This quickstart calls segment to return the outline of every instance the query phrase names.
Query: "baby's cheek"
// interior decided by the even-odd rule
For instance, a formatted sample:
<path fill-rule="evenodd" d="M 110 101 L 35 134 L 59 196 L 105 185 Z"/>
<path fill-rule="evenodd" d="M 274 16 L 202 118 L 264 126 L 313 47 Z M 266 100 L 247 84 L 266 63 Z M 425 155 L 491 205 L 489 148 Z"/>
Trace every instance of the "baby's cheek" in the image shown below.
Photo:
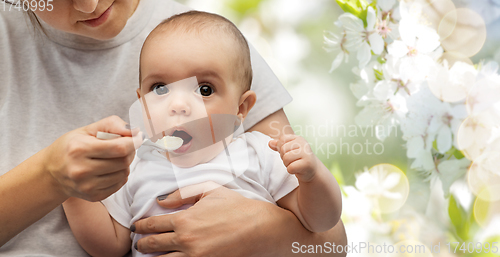
<path fill-rule="evenodd" d="M 169 118 L 167 114 L 160 109 L 160 110 L 158 110 L 150 111 L 150 116 L 151 120 L 145 120 L 145 124 L 146 128 L 150 128 L 148 130 L 148 134 L 150 138 L 151 138 L 165 130 L 168 129 Z"/>

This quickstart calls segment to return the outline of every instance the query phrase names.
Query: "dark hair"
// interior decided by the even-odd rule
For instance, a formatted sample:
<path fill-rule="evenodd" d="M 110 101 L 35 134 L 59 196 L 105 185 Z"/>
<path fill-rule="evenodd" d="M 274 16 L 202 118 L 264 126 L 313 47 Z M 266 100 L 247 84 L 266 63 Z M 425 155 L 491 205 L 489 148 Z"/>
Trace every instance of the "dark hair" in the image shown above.
<path fill-rule="evenodd" d="M 179 30 L 183 32 L 194 32 L 198 33 L 203 32 L 221 32 L 230 36 L 238 46 L 237 56 L 235 56 L 237 63 L 233 66 L 239 70 L 235 73 L 245 92 L 250 89 L 253 75 L 252 71 L 249 46 L 246 39 L 234 24 L 227 19 L 219 15 L 207 12 L 193 11 L 189 11 L 181 14 L 173 15 L 159 24 L 150 34 L 147 38 L 143 46 L 143 50 L 146 42 L 152 38 L 158 33 L 175 30 Z"/>

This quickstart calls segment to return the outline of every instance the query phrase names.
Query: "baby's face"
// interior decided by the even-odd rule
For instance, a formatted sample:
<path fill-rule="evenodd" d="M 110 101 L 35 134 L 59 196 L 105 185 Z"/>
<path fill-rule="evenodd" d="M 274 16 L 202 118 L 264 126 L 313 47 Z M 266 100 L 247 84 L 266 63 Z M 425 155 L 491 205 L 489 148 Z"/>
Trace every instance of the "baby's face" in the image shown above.
<path fill-rule="evenodd" d="M 243 91 L 234 76 L 234 60 L 229 53 L 236 51 L 236 47 L 232 46 L 229 41 L 219 36 L 189 33 L 171 33 L 167 36 L 163 31 L 147 42 L 143 50 L 141 60 L 141 88 L 137 91 L 146 110 L 144 116 L 149 118 L 145 123 L 150 139 L 155 141 L 165 135 L 182 137 L 184 141 L 183 146 L 168 155 L 171 161 L 178 166 L 187 167 L 208 161 L 213 158 L 223 150 L 223 145 L 218 135 L 222 133 L 227 141 L 231 138 L 239 108 L 239 102 Z M 215 122 L 213 117 L 223 117 L 224 122 Z"/>

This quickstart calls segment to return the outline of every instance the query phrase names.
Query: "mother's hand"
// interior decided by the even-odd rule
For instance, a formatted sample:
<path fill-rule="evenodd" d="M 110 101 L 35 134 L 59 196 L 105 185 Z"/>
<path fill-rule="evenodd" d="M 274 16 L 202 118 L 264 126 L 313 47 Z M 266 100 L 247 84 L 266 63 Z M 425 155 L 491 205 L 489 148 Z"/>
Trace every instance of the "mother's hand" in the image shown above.
<path fill-rule="evenodd" d="M 92 124 L 69 132 L 60 137 L 52 144 L 44 150 L 45 157 L 44 168 L 53 176 L 60 186 L 60 189 L 69 197 L 76 197 L 91 201 L 97 201 L 105 198 L 116 191 L 126 183 L 129 172 L 129 166 L 134 157 L 135 151 L 133 140 L 141 140 L 140 134 L 132 138 L 131 130 L 126 128 L 126 124 L 123 120 L 116 116 L 112 116 Z M 110 140 L 102 140 L 95 138 L 98 131 L 108 132 L 118 134 L 123 137 Z"/>
<path fill-rule="evenodd" d="M 184 199 L 182 199 L 178 190 L 159 203 L 164 208 L 175 208 L 185 204 L 196 203 L 188 209 L 177 213 L 150 217 L 136 222 L 131 229 L 140 234 L 162 233 L 145 237 L 139 240 L 136 246 L 139 251 L 144 253 L 159 252 L 172 252 L 165 255 L 169 257 L 228 256 L 234 257 L 243 256 L 301 256 L 292 252 L 292 243 L 297 241 L 306 244 L 332 242 L 339 244 L 346 244 L 345 234 L 341 221 L 333 230 L 323 233 L 315 234 L 306 230 L 292 213 L 269 203 L 246 198 L 235 192 L 224 187 L 219 187 L 214 190 Z M 346 256 L 341 254 L 336 256 Z"/>
<path fill-rule="evenodd" d="M 253 204 L 247 203 L 255 201 L 246 198 L 235 192 L 224 187 L 219 187 L 214 190 L 191 197 L 182 200 L 179 189 L 162 201 L 158 201 L 160 205 L 166 208 L 175 208 L 185 204 L 197 203 L 188 209 L 177 213 L 160 216 L 154 216 L 135 222 L 135 232 L 142 234 L 168 232 L 161 234 L 149 236 L 138 241 L 137 247 L 140 252 L 147 253 L 163 251 L 177 251 L 166 255 L 170 257 L 185 256 L 247 256 L 245 247 L 253 248 L 251 238 L 257 230 L 262 229 L 259 225 L 245 226 L 250 223 L 254 224 L 259 222 L 249 222 L 262 216 L 261 211 L 265 211 L 265 208 L 256 208 Z M 191 188 L 200 186 L 195 185 L 181 189 L 187 191 Z M 272 205 L 268 203 L 258 202 L 264 205 Z M 207 185 L 202 183 L 201 188 Z M 243 239 L 247 242 L 242 245 Z"/>

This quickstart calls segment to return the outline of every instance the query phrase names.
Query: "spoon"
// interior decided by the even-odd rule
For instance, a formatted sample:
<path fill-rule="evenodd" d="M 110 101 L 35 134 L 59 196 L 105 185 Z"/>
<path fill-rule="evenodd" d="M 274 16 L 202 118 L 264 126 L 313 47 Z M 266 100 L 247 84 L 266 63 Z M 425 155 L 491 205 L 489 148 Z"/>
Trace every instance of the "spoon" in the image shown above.
<path fill-rule="evenodd" d="M 148 143 L 148 140 L 144 139 L 143 144 L 147 143 L 147 145 L 151 146 L 157 150 L 164 152 L 177 150 L 178 148 L 182 146 L 183 142 L 183 139 L 179 137 L 169 136 L 164 136 L 164 137 L 158 140 L 154 143 Z M 121 137 L 121 136 L 117 134 L 98 131 L 96 137 L 96 138 L 104 140 L 108 140 L 117 138 Z"/>

